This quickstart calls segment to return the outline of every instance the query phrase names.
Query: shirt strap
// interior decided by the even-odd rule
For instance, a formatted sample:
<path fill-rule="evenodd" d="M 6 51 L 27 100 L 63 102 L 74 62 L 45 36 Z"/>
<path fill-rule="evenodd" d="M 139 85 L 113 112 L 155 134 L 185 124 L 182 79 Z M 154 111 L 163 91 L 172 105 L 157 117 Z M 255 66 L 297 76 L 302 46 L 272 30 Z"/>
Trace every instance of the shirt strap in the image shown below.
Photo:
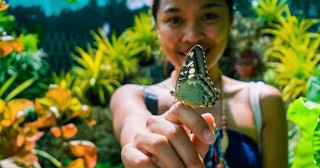
<path fill-rule="evenodd" d="M 254 116 L 256 127 L 258 135 L 258 143 L 259 151 L 261 154 L 261 141 L 262 123 L 261 110 L 260 103 L 260 99 L 261 91 L 265 83 L 260 81 L 258 82 L 250 82 L 250 102 L 251 106 Z"/>

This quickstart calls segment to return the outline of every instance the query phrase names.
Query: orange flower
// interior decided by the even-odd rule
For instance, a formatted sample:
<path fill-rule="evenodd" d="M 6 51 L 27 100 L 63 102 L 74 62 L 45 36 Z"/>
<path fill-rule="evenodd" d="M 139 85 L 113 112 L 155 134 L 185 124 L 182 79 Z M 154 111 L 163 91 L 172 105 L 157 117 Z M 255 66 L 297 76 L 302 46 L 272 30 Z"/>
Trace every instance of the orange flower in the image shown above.
<path fill-rule="evenodd" d="M 50 130 L 53 135 L 57 138 L 61 137 L 62 133 L 60 129 L 57 127 L 52 127 Z"/>
<path fill-rule="evenodd" d="M 11 40 L 0 41 L 0 58 L 2 57 L 6 57 L 8 55 L 12 52 L 14 51 L 19 52 L 23 51 L 24 47 L 23 43 L 22 43 L 19 41 L 15 39 Z"/>
<path fill-rule="evenodd" d="M 94 168 L 96 164 L 97 160 L 97 151 L 96 147 L 93 143 L 89 141 L 84 141 L 77 140 L 73 141 L 70 141 L 69 144 L 70 149 L 73 155 L 77 157 L 84 158 L 85 162 L 85 167 L 88 168 Z"/>
<path fill-rule="evenodd" d="M 70 124 L 67 124 L 63 126 L 62 125 L 62 129 L 63 137 L 66 138 L 71 138 L 77 134 L 78 130 L 76 126 L 72 123 L 68 123 Z"/>
<path fill-rule="evenodd" d="M 0 41 L 0 58 L 3 57 L 4 57 L 10 54 L 13 50 L 13 48 L 7 43 Z"/>
<path fill-rule="evenodd" d="M 70 124 L 67 124 L 61 127 L 63 128 L 61 129 L 57 127 L 52 127 L 50 130 L 53 135 L 57 138 L 61 137 L 62 134 L 64 138 L 71 138 L 77 134 L 78 130 L 76 126 L 72 123 L 68 123 Z"/>
<path fill-rule="evenodd" d="M 4 4 L 3 1 L 4 0 L 0 0 L 0 12 L 3 11 L 7 10 L 9 7 L 9 5 L 8 4 Z"/>

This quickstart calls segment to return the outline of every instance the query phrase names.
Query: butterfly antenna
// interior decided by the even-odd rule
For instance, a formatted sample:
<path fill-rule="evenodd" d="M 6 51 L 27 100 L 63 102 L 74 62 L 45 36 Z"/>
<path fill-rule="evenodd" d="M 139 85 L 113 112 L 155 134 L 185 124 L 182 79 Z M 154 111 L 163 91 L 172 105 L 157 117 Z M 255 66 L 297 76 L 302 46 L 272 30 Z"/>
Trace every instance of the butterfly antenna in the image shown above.
<path fill-rule="evenodd" d="M 160 84 L 156 84 L 155 86 L 165 89 L 171 92 L 175 89 L 170 88 L 163 83 Z"/>

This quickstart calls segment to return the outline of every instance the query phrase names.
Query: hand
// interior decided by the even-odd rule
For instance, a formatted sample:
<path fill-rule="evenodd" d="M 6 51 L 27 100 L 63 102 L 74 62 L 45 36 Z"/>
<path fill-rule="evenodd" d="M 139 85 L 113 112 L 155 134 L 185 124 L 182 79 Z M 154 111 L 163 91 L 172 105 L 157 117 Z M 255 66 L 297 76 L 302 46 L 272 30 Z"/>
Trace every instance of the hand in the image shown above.
<path fill-rule="evenodd" d="M 187 107 L 180 103 L 174 105 L 166 112 L 162 115 L 150 117 L 147 122 L 145 130 L 141 130 L 135 137 L 133 142 L 126 144 L 122 149 L 121 156 L 125 167 L 200 167 L 204 167 L 203 158 L 206 154 L 209 148 L 209 144 L 216 140 L 214 132 L 215 129 L 213 116 L 209 113 L 201 115 L 192 109 Z"/>

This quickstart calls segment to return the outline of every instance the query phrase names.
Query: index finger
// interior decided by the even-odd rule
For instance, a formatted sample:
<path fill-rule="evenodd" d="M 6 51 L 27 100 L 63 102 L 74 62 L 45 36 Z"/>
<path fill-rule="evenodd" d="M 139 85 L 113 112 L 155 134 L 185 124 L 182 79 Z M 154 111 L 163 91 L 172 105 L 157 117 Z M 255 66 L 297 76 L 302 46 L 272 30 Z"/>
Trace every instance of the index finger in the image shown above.
<path fill-rule="evenodd" d="M 164 117 L 168 120 L 175 123 L 185 125 L 192 131 L 195 136 L 205 143 L 209 144 L 215 141 L 215 136 L 214 132 L 213 127 L 209 125 L 201 115 L 193 109 L 192 108 L 188 108 L 184 105 L 182 103 L 178 103 L 176 104 L 170 108 L 168 112 L 164 114 Z"/>

